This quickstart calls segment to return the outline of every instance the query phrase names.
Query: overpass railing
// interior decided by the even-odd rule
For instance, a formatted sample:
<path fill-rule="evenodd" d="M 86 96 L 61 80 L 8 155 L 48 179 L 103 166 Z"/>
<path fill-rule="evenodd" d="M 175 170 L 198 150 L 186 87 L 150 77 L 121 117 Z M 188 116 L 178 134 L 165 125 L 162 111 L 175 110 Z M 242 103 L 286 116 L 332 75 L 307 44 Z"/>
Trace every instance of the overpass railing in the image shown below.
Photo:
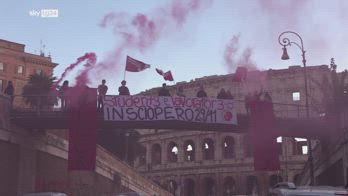
<path fill-rule="evenodd" d="M 37 115 L 45 115 L 48 113 L 58 113 L 60 112 L 65 113 L 69 108 L 63 108 L 61 104 L 62 100 L 61 98 L 54 96 L 48 96 L 32 95 L 28 96 L 18 95 L 14 95 L 12 103 L 11 111 L 17 115 L 25 115 L 26 113 L 31 114 L 35 111 Z M 276 117 L 285 118 L 306 118 L 306 106 L 301 104 L 273 102 L 274 113 Z M 237 113 L 242 114 L 247 114 L 247 110 L 245 106 L 245 101 L 241 100 L 235 99 Z M 27 104 L 25 100 L 29 97 L 32 98 L 37 99 L 37 104 L 33 105 Z M 311 117 L 316 117 L 320 116 L 320 113 L 310 110 Z M 49 100 L 53 103 L 50 105 L 45 104 L 46 100 Z M 69 102 L 67 106 L 69 107 Z M 97 108 L 97 102 L 96 105 Z"/>

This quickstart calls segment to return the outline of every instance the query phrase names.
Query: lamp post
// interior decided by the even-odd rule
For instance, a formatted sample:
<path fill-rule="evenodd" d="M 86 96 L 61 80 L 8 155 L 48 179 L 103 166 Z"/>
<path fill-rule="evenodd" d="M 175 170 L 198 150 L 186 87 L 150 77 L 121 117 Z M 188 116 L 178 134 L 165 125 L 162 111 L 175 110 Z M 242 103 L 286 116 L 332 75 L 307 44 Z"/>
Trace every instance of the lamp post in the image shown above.
<path fill-rule="evenodd" d="M 305 52 L 303 45 L 303 41 L 301 37 L 298 33 L 291 31 L 287 31 L 283 32 L 279 35 L 278 40 L 279 44 L 283 46 L 283 53 L 281 57 L 282 60 L 288 60 L 289 56 L 287 52 L 287 46 L 291 46 L 291 43 L 295 45 L 301 50 L 302 54 L 302 61 L 304 69 L 304 73 L 305 91 L 305 102 L 306 114 L 306 118 L 309 118 L 309 116 L 308 93 L 307 75 L 306 64 Z M 312 153 L 311 140 L 307 138 L 308 150 L 308 158 L 310 173 L 310 185 L 314 185 L 315 183 L 313 165 L 313 158 Z M 300 42 L 300 45 L 296 42 L 291 41 L 286 35 L 292 35 L 290 34 L 294 35 L 299 38 Z"/>

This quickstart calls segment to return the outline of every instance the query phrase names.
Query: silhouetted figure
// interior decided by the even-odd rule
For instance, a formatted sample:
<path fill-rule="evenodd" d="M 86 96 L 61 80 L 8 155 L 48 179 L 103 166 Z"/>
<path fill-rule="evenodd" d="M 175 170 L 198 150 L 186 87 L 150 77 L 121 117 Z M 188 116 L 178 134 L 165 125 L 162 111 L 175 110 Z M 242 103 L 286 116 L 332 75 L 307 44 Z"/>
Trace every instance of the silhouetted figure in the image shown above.
<path fill-rule="evenodd" d="M 118 90 L 119 91 L 119 95 L 130 95 L 130 93 L 128 87 L 126 87 L 126 82 L 124 79 L 121 83 L 121 85 Z"/>
<path fill-rule="evenodd" d="M 264 95 L 264 101 L 272 103 L 272 99 L 269 93 L 267 92 L 265 92 Z"/>
<path fill-rule="evenodd" d="M 181 86 L 179 86 L 177 90 L 177 96 L 181 97 L 185 97 L 185 94 L 183 92 L 183 87 Z"/>
<path fill-rule="evenodd" d="M 5 94 L 9 96 L 10 96 L 11 100 L 11 103 L 13 103 L 14 99 L 14 87 L 12 81 L 9 81 L 7 86 L 4 91 Z"/>
<path fill-rule="evenodd" d="M 166 83 L 163 83 L 162 86 L 163 87 L 159 90 L 158 95 L 161 96 L 171 96 L 168 89 L 166 87 Z"/>
<path fill-rule="evenodd" d="M 228 90 L 226 93 L 226 99 L 234 99 L 234 97 L 230 91 Z"/>
<path fill-rule="evenodd" d="M 247 115 L 249 116 L 250 112 L 250 105 L 253 99 L 253 95 L 252 97 L 251 93 L 248 93 L 245 97 L 244 102 L 245 100 L 245 107 Z"/>
<path fill-rule="evenodd" d="M 69 87 L 69 82 L 66 80 L 65 80 L 59 90 L 59 97 L 61 100 L 61 108 L 63 109 L 67 109 L 68 102 L 67 98 L 67 94 Z"/>
<path fill-rule="evenodd" d="M 224 88 L 221 88 L 221 89 L 217 96 L 217 99 L 227 99 L 227 94 Z"/>
<path fill-rule="evenodd" d="M 107 85 L 105 85 L 106 81 L 104 78 L 102 81 L 102 85 L 101 83 L 98 87 L 98 109 L 104 108 L 102 107 L 104 106 L 103 101 L 104 99 L 108 89 Z"/>
<path fill-rule="evenodd" d="M 203 85 L 201 85 L 199 91 L 198 91 L 196 96 L 199 97 L 207 97 L 207 95 L 205 91 L 204 90 Z"/>

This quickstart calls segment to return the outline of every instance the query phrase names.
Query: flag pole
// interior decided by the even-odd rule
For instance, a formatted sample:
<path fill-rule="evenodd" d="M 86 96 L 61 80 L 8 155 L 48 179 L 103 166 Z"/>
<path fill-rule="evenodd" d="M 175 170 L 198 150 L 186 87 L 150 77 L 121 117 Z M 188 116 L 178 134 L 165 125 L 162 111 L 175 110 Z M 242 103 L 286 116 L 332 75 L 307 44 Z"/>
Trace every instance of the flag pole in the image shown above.
<path fill-rule="evenodd" d="M 125 80 L 126 74 L 126 68 L 124 71 L 124 75 L 123 80 Z"/>
<path fill-rule="evenodd" d="M 127 56 L 126 63 L 125 64 L 124 75 L 123 80 L 125 80 L 126 76 L 126 70 L 127 64 L 128 54 Z"/>

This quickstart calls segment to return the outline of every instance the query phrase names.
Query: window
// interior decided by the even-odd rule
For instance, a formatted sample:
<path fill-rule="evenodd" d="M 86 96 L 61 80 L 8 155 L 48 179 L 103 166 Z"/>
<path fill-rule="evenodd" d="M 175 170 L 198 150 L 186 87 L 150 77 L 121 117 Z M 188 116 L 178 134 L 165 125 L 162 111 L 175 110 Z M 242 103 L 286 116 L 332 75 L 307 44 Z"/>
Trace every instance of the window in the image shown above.
<path fill-rule="evenodd" d="M 297 92 L 293 92 L 292 95 L 292 100 L 295 101 L 300 101 L 300 92 L 296 91 Z"/>
<path fill-rule="evenodd" d="M 170 144 L 168 146 L 167 158 L 169 162 L 177 162 L 178 160 L 178 149 L 177 145 L 173 142 L 170 142 Z"/>
<path fill-rule="evenodd" d="M 206 138 L 203 142 L 202 150 L 203 152 L 203 160 L 213 160 L 214 158 L 214 143 L 212 139 Z"/>
<path fill-rule="evenodd" d="M 302 138 L 294 138 L 293 141 L 293 154 L 296 155 L 306 155 L 308 152 L 307 140 Z"/>
<path fill-rule="evenodd" d="M 3 72 L 4 70 L 4 65 L 1 61 L 0 63 L 0 72 Z"/>
<path fill-rule="evenodd" d="M 24 66 L 20 65 L 17 67 L 17 74 L 23 74 L 24 72 Z"/>
<path fill-rule="evenodd" d="M 42 74 L 42 70 L 41 69 L 37 69 L 36 72 L 37 75 L 41 75 Z"/>

